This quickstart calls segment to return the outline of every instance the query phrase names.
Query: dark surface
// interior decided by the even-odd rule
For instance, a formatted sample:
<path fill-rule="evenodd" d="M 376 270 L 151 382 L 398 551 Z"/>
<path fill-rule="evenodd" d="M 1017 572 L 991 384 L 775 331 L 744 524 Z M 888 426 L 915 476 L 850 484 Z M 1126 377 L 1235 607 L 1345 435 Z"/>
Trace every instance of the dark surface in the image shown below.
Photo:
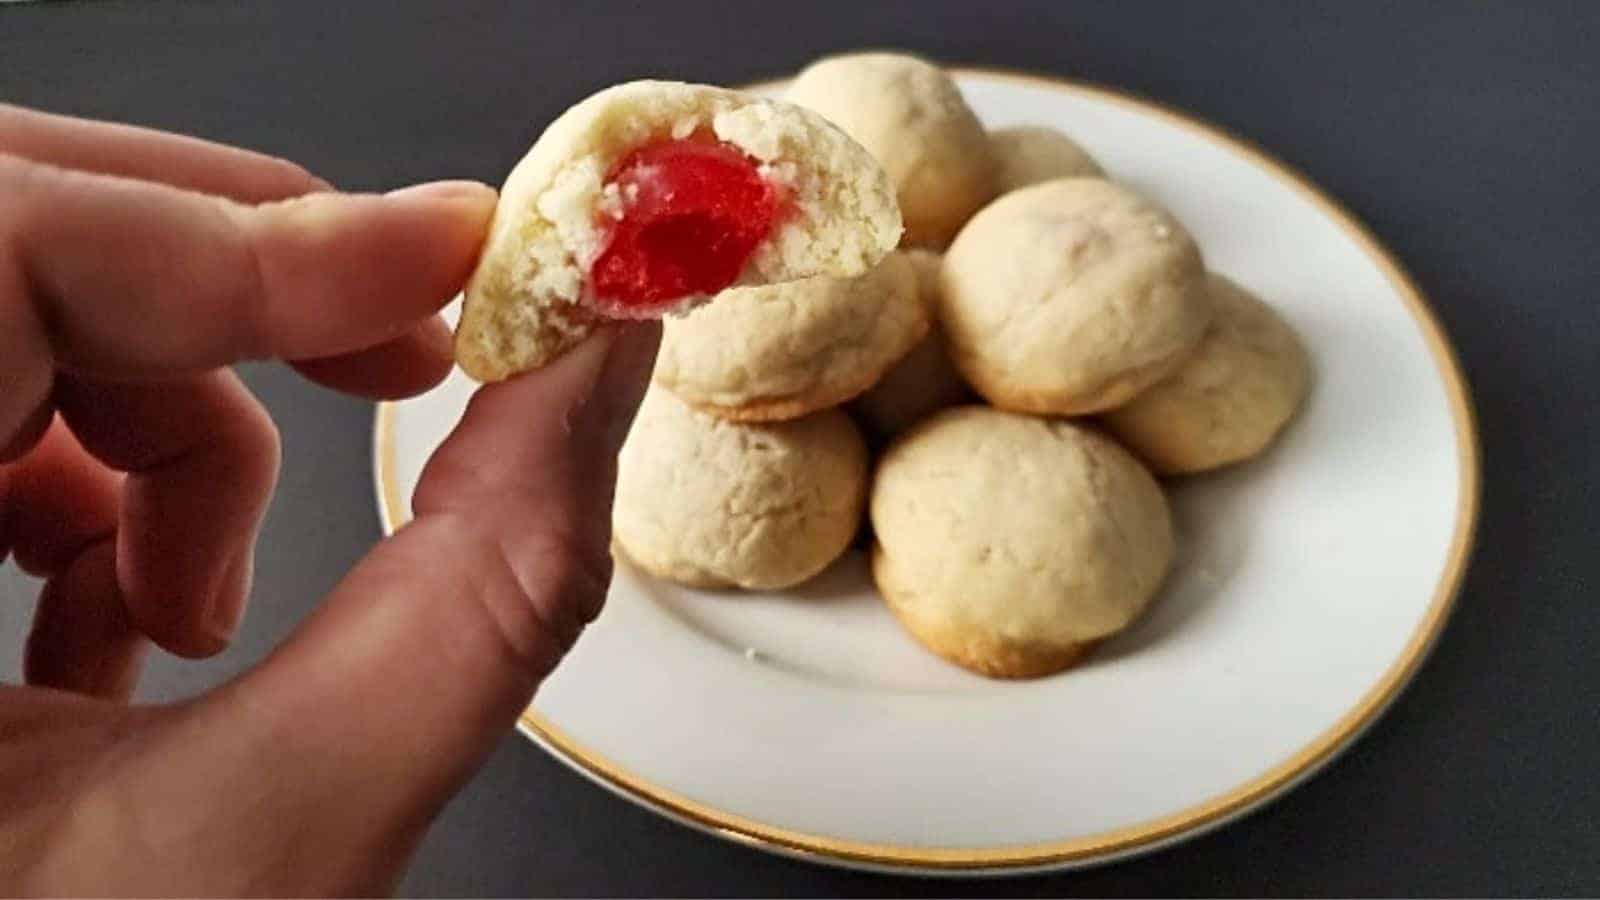
<path fill-rule="evenodd" d="M 1510 4 L 1398 5 L 1199 4 L 1161 12 L 1142 4 L 813 3 L 719 3 L 64 3 L 0 7 L 0 99 L 66 112 L 136 121 L 290 156 L 343 187 L 369 189 L 450 176 L 498 181 L 550 117 L 597 86 L 647 74 L 732 83 L 787 72 L 825 51 L 880 44 L 911 48 L 945 60 L 1036 69 L 1118 86 L 1180 106 L 1257 141 L 1326 187 L 1373 227 L 1415 274 L 1456 343 L 1476 393 L 1486 465 L 1480 543 L 1455 617 L 1430 663 L 1391 713 L 1324 775 L 1247 820 L 1172 851 L 1088 872 L 980 884 L 894 879 L 840 872 L 765 856 L 676 827 L 585 782 L 523 740 L 512 736 L 432 831 L 403 890 L 417 894 L 1374 894 L 1600 893 L 1599 553 L 1600 385 L 1600 4 L 1514 8 Z M 241 641 L 218 661 L 155 664 L 144 693 L 150 699 L 193 693 L 258 659 L 379 535 L 369 484 L 370 407 L 313 390 L 276 367 L 246 373 L 281 422 L 287 459 L 283 483 L 263 538 L 255 598 Z M 9 569 L 0 578 L 0 677 L 13 677 L 30 587 Z"/>

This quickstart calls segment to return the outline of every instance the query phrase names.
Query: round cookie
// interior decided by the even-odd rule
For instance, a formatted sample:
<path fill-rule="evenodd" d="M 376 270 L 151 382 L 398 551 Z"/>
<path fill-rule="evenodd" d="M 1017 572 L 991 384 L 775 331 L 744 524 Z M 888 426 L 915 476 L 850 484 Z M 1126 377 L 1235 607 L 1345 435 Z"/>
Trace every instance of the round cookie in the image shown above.
<path fill-rule="evenodd" d="M 946 254 L 941 271 L 938 318 L 950 343 L 953 360 L 971 385 L 997 407 L 1040 414 L 1079 415 L 1115 408 L 1173 371 L 1199 342 L 1212 313 L 1202 285 L 1204 270 L 1199 250 L 1183 226 L 1167 212 L 1124 187 L 1102 179 L 1072 178 L 1047 182 L 1004 195 L 972 218 Z"/>
<path fill-rule="evenodd" d="M 729 290 L 712 303 L 666 321 L 653 380 L 699 410 L 737 421 L 772 421 L 796 418 L 839 404 L 865 391 L 928 332 L 928 312 L 919 297 L 915 269 L 902 252 L 893 252 L 869 273 L 854 279 L 817 278 L 777 285 Z"/>
<path fill-rule="evenodd" d="M 1091 645 L 1129 625 L 1145 608 L 1168 573 L 1174 554 L 1174 537 L 1167 503 L 1155 480 L 1130 454 L 1089 427 L 973 406 L 943 411 L 902 436 L 881 459 L 871 491 L 870 512 L 876 539 L 872 560 L 873 576 L 890 609 L 917 640 L 942 657 L 981 674 L 1006 678 L 1038 677 L 1068 667 Z"/>
<path fill-rule="evenodd" d="M 613 517 L 614 541 L 626 556 L 651 574 L 692 587 L 770 589 L 793 586 L 821 572 L 847 548 L 860 523 L 866 488 L 868 459 L 863 440 L 848 417 L 835 409 L 790 422 L 754 425 L 730 422 L 692 410 L 663 390 L 648 391 L 620 454 Z"/>
<path fill-rule="evenodd" d="M 1266 304 L 1224 276 L 1211 273 L 1206 284 L 1216 315 L 1197 349 L 1171 376 L 1146 390 L 1128 404 L 1103 416 L 1105 426 L 1158 473 L 1177 474 L 1195 472 L 1235 463 L 1258 454 L 1279 434 L 1303 401 L 1309 386 L 1309 362 L 1305 349 L 1288 324 Z"/>
<path fill-rule="evenodd" d="M 605 320 L 651 318 L 695 306 L 728 286 L 775 283 L 816 276 L 851 277 L 866 272 L 900 241 L 901 225 L 891 182 L 867 150 L 815 113 L 791 104 L 716 87 L 661 81 L 638 81 L 607 88 L 578 103 L 552 122 L 510 174 L 500 194 L 483 251 L 466 288 L 455 350 L 464 372 L 481 381 L 494 381 L 544 365 L 574 346 Z"/>
<path fill-rule="evenodd" d="M 902 54 L 876 52 L 841 55 L 822 59 L 803 70 L 789 87 L 785 99 L 818 112 L 863 145 L 881 163 L 895 187 L 905 227 L 905 244 L 944 248 L 968 218 L 997 194 L 987 134 L 953 81 L 942 69 L 922 59 Z"/>
<path fill-rule="evenodd" d="M 1060 131 L 1043 126 L 1019 126 L 989 132 L 991 150 L 996 164 L 998 190 L 1005 193 L 1035 184 L 1066 177 L 1103 177 L 1105 173 L 1099 164 L 1078 144 Z"/>
<path fill-rule="evenodd" d="M 866 430 L 879 440 L 891 438 L 937 410 L 971 401 L 976 397 L 950 360 L 943 336 L 935 324 L 923 339 L 899 362 L 889 369 L 873 387 L 855 399 L 851 408 Z M 906 253 L 917 272 L 920 296 L 932 315 L 937 305 L 938 275 L 941 259 L 939 254 L 917 248 Z"/>

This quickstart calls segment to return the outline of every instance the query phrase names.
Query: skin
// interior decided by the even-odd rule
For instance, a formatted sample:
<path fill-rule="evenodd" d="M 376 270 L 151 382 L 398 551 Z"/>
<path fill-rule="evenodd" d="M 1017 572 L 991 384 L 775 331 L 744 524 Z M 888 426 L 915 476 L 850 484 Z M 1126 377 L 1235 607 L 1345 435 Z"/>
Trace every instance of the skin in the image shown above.
<path fill-rule="evenodd" d="M 481 246 L 496 196 L 483 184 L 444 181 L 382 196 L 340 194 L 299 167 L 274 158 L 177 136 L 0 106 L 0 379 L 0 557 L 46 579 L 26 651 L 25 686 L 0 685 L 0 892 L 9 895 L 304 895 L 384 893 L 392 889 L 430 820 L 481 764 L 601 604 L 610 578 L 609 528 L 616 453 L 648 380 L 659 332 L 652 324 L 603 329 L 550 367 L 479 390 L 459 426 L 429 462 L 414 498 L 415 521 L 371 550 L 287 641 L 257 668 L 199 698 L 160 707 L 127 703 L 150 645 L 187 657 L 206 657 L 227 647 L 249 594 L 253 543 L 277 476 L 280 443 L 268 414 L 227 367 L 244 359 L 281 359 L 318 384 L 364 397 L 404 397 L 434 385 L 450 370 L 449 335 L 435 313 L 465 282 Z"/>

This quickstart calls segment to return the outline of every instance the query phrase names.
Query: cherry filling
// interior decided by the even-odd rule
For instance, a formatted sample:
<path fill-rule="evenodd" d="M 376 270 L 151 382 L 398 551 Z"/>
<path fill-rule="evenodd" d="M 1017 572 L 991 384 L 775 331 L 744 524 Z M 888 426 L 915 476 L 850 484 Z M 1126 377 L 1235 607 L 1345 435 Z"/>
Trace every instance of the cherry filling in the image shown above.
<path fill-rule="evenodd" d="M 603 249 L 590 268 L 590 284 L 595 298 L 619 313 L 648 314 L 687 295 L 716 293 L 734 282 L 757 246 L 769 235 L 785 207 L 786 197 L 782 190 L 759 175 L 756 163 L 733 145 L 705 138 L 663 140 L 640 148 L 619 162 L 606 180 L 618 188 L 622 204 L 619 217 L 606 217 Z"/>

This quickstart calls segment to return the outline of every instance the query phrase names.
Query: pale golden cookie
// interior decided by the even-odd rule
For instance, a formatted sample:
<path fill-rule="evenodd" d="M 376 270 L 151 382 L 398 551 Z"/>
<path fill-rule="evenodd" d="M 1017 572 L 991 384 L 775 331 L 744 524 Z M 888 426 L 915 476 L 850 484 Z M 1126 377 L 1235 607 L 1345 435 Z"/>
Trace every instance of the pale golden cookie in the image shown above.
<path fill-rule="evenodd" d="M 819 573 L 847 548 L 860 523 L 866 488 L 868 459 L 863 441 L 849 417 L 834 409 L 794 421 L 765 424 L 737 424 L 696 411 L 655 387 L 648 392 L 620 454 L 613 518 L 614 540 L 628 558 L 653 575 L 693 587 L 767 589 L 790 587 Z"/>
<path fill-rule="evenodd" d="M 653 380 L 697 409 L 740 422 L 793 419 L 839 404 L 866 390 L 928 332 L 928 312 L 918 296 L 916 275 L 905 255 L 896 251 L 869 273 L 853 279 L 818 278 L 762 287 L 734 289 L 685 316 L 667 320 Z"/>
<path fill-rule="evenodd" d="M 860 145 L 816 114 L 793 105 L 715 87 L 643 80 L 609 88 L 577 104 L 552 123 L 510 175 L 502 189 L 483 255 L 467 286 L 455 348 L 459 364 L 472 377 L 488 382 L 543 365 L 580 341 L 607 317 L 658 317 L 664 312 L 681 311 L 709 298 L 705 293 L 668 293 L 631 312 L 627 303 L 596 290 L 592 267 L 606 255 L 619 228 L 645 196 L 652 203 L 673 203 L 659 167 L 629 169 L 629 181 L 619 181 L 616 169 L 641 152 L 665 144 L 695 143 L 725 150 L 780 210 L 743 262 L 728 272 L 732 284 L 767 284 L 820 275 L 850 277 L 867 271 L 899 242 L 901 227 L 892 187 L 882 169 Z M 673 234 L 643 245 L 670 257 L 678 246 L 705 248 L 716 243 L 727 223 L 688 215 L 669 220 Z"/>
<path fill-rule="evenodd" d="M 870 514 L 876 540 L 872 568 L 876 584 L 900 622 L 927 648 L 966 668 L 994 677 L 1036 677 L 1070 666 L 1092 643 L 1125 628 L 1146 608 L 1168 572 L 1174 555 L 1174 536 L 1167 502 L 1155 480 L 1130 454 L 1090 427 L 973 406 L 942 411 L 901 437 L 880 460 L 871 491 Z"/>
<path fill-rule="evenodd" d="M 972 401 L 976 396 L 950 360 L 942 333 L 935 323 L 924 338 L 882 376 L 875 385 L 852 402 L 851 409 L 867 431 L 880 441 L 897 435 L 911 425 L 940 409 Z M 940 255 L 919 248 L 906 253 L 917 272 L 920 295 L 931 316 L 936 314 Z"/>
<path fill-rule="evenodd" d="M 938 319 L 948 339 L 954 361 L 969 383 L 997 407 L 1041 414 L 1078 415 L 1114 408 L 1173 371 L 1198 343 L 1211 317 L 1200 251 L 1182 225 L 1164 210 L 1126 188 L 1102 179 L 1073 178 L 1048 182 L 1005 194 L 970 220 L 946 254 L 941 272 Z"/>
<path fill-rule="evenodd" d="M 943 70 L 921 59 L 903 54 L 875 52 L 842 55 L 822 59 L 803 70 L 785 94 L 788 100 L 817 111 L 851 135 L 880 161 L 895 187 L 905 225 L 905 242 L 909 245 L 943 248 L 970 216 L 997 194 L 994 169 L 986 132 L 952 80 Z"/>
<path fill-rule="evenodd" d="M 1127 405 L 1104 415 L 1105 426 L 1158 473 L 1175 474 L 1201 471 L 1238 462 L 1258 454 L 1279 434 L 1303 401 L 1309 385 L 1309 361 L 1303 345 L 1288 324 L 1266 304 L 1224 276 L 1211 273 L 1206 282 L 1216 316 L 1197 349 L 1172 375 L 1146 390 Z"/>
<path fill-rule="evenodd" d="M 1060 131 L 1042 126 L 1020 126 L 992 131 L 989 135 L 992 154 L 996 162 L 998 190 L 1005 193 L 1035 184 L 1066 177 L 1104 177 L 1104 170 L 1081 146 Z"/>

